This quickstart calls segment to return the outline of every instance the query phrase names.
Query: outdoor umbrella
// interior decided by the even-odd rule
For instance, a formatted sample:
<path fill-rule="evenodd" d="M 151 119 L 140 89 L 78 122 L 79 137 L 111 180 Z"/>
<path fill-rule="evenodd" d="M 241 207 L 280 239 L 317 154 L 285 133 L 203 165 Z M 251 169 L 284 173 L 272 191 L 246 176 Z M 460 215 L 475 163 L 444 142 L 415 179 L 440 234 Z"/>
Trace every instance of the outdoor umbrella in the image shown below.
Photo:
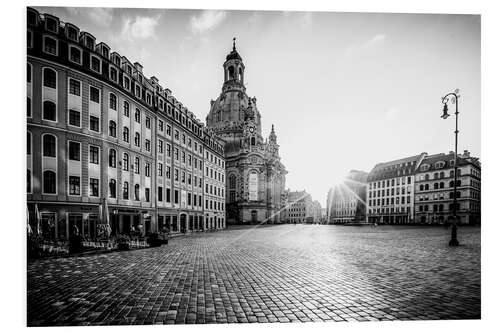
<path fill-rule="evenodd" d="M 39 211 L 38 206 L 39 205 L 35 204 L 35 215 L 36 229 L 37 235 L 40 235 L 41 233 L 40 219 L 40 215 Z"/>

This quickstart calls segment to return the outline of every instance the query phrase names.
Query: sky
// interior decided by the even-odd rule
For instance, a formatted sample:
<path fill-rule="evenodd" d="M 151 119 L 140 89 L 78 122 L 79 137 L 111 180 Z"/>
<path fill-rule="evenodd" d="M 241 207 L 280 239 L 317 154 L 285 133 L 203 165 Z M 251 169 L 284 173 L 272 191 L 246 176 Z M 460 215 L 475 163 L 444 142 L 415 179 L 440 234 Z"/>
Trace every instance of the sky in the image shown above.
<path fill-rule="evenodd" d="M 287 169 L 286 187 L 292 190 L 306 190 L 325 207 L 328 190 L 343 179 L 351 169 L 370 171 L 376 164 L 425 152 L 432 154 L 454 150 L 454 116 L 443 121 L 441 97 L 459 87 L 459 151 L 469 150 L 473 156 L 480 157 L 480 134 L 481 92 L 480 15 L 464 15 L 249 11 L 36 7 L 41 13 L 48 12 L 87 31 L 133 62 L 141 62 L 145 76 L 156 76 L 164 88 L 170 88 L 177 99 L 204 122 L 212 100 L 219 96 L 223 81 L 223 63 L 232 46 L 232 38 L 237 37 L 237 48 L 244 61 L 247 95 L 257 97 L 257 106 L 262 116 L 263 137 L 267 137 L 273 123 L 277 134 L 282 161 Z M 449 104 L 449 112 L 454 112 L 455 105 Z"/>

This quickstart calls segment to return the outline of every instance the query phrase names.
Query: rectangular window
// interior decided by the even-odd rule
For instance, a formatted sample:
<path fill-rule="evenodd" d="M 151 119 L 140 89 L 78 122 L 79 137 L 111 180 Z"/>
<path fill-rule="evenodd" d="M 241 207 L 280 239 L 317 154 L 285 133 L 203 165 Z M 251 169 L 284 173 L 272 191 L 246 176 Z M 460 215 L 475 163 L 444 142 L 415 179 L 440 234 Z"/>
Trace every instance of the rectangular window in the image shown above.
<path fill-rule="evenodd" d="M 89 149 L 89 162 L 95 164 L 99 164 L 99 147 L 94 146 L 90 146 Z"/>
<path fill-rule="evenodd" d="M 145 198 L 146 202 L 150 202 L 150 190 L 149 188 L 145 188 Z"/>
<path fill-rule="evenodd" d="M 80 195 L 80 177 L 76 176 L 69 176 L 69 194 L 72 195 Z"/>
<path fill-rule="evenodd" d="M 70 109 L 69 112 L 69 124 L 73 126 L 80 127 L 81 125 L 80 112 L 72 109 Z"/>
<path fill-rule="evenodd" d="M 100 90 L 97 88 L 91 86 L 90 89 L 90 101 L 97 103 L 100 103 Z"/>
<path fill-rule="evenodd" d="M 158 142 L 158 152 L 161 154 L 163 154 L 163 141 L 159 139 Z"/>
<path fill-rule="evenodd" d="M 174 190 L 174 203 L 177 204 L 179 203 L 179 192 L 178 190 Z"/>
<path fill-rule="evenodd" d="M 50 37 L 44 37 L 44 52 L 49 54 L 56 55 L 57 55 L 57 40 L 54 39 Z"/>
<path fill-rule="evenodd" d="M 163 201 L 163 187 L 159 186 L 158 189 L 158 201 L 161 202 Z"/>
<path fill-rule="evenodd" d="M 73 47 L 70 46 L 70 52 L 69 57 L 70 61 L 78 64 L 81 65 L 81 52 L 79 48 Z"/>
<path fill-rule="evenodd" d="M 146 128 L 149 129 L 151 128 L 151 121 L 150 117 L 146 117 L 145 122 Z"/>
<path fill-rule="evenodd" d="M 90 130 L 98 132 L 100 131 L 99 120 L 100 119 L 94 116 L 90 116 Z"/>
<path fill-rule="evenodd" d="M 158 120 L 158 130 L 161 132 L 163 132 L 164 128 L 164 124 L 162 120 Z"/>
<path fill-rule="evenodd" d="M 169 203 L 171 202 L 171 192 L 170 188 L 167 188 L 166 191 L 166 202 Z"/>
<path fill-rule="evenodd" d="M 69 93 L 73 95 L 80 96 L 81 96 L 81 83 L 78 81 L 74 79 L 70 78 L 69 81 Z"/>
<path fill-rule="evenodd" d="M 98 197 L 99 195 L 99 179 L 91 178 L 90 177 L 90 182 L 89 195 L 94 197 Z"/>
<path fill-rule="evenodd" d="M 70 141 L 69 144 L 69 160 L 78 161 L 80 161 L 81 157 L 80 156 L 80 148 L 81 146 L 79 142 Z"/>

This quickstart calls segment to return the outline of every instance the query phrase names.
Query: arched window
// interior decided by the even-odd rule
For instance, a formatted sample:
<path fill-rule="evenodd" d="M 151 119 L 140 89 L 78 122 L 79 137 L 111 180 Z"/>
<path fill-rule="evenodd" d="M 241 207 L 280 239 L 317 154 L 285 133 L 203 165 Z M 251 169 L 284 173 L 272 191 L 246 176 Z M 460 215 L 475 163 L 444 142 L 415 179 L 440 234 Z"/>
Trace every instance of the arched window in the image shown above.
<path fill-rule="evenodd" d="M 434 189 L 438 189 L 439 185 L 438 183 L 434 183 Z"/>
<path fill-rule="evenodd" d="M 122 195 L 124 200 L 128 200 L 129 198 L 129 184 L 126 180 L 123 184 L 123 193 Z"/>
<path fill-rule="evenodd" d="M 140 135 L 137 131 L 135 134 L 134 141 L 135 146 L 140 147 Z"/>
<path fill-rule="evenodd" d="M 128 102 L 126 101 L 123 102 L 124 116 L 129 117 L 130 111 L 130 107 Z"/>
<path fill-rule="evenodd" d="M 123 130 L 123 141 L 127 142 L 128 144 L 129 140 L 129 131 L 128 127 L 124 127 Z"/>
<path fill-rule="evenodd" d="M 450 173 L 450 177 L 452 177 L 453 179 L 454 175 L 454 170 L 451 170 Z"/>
<path fill-rule="evenodd" d="M 457 181 L 457 187 L 460 187 L 461 185 L 461 181 L 459 178 Z"/>
<path fill-rule="evenodd" d="M 109 152 L 108 160 L 109 167 L 116 168 L 116 150 L 114 149 L 110 149 Z"/>
<path fill-rule="evenodd" d="M 425 184 L 425 187 L 424 185 L 425 190 L 429 190 L 429 184 Z"/>
<path fill-rule="evenodd" d="M 137 201 L 139 201 L 139 196 L 140 198 L 139 194 L 140 188 L 139 184 L 136 184 L 134 187 L 134 199 Z"/>
<path fill-rule="evenodd" d="M 443 204 L 439 204 L 439 211 L 442 212 L 444 208 L 444 205 Z"/>
<path fill-rule="evenodd" d="M 234 79 L 235 71 L 233 66 L 230 66 L 228 69 L 229 79 Z"/>
<path fill-rule="evenodd" d="M 109 108 L 113 110 L 116 110 L 117 106 L 117 99 L 115 94 L 111 93 L 109 95 Z"/>
<path fill-rule="evenodd" d="M 251 145 L 254 146 L 255 146 L 255 137 L 251 137 Z"/>
<path fill-rule="evenodd" d="M 435 178 L 433 179 L 438 179 L 438 173 L 436 173 L 438 172 L 434 173 L 433 177 Z"/>
<path fill-rule="evenodd" d="M 239 76 L 238 79 L 241 80 L 243 79 L 243 71 L 241 67 L 240 67 L 238 71 L 239 72 Z"/>
<path fill-rule="evenodd" d="M 109 183 L 109 194 L 110 198 L 116 198 L 116 181 L 115 179 L 111 179 Z"/>
<path fill-rule="evenodd" d="M 134 162 L 134 172 L 137 174 L 141 173 L 140 172 L 140 159 L 139 157 L 135 157 Z"/>
<path fill-rule="evenodd" d="M 109 136 L 114 137 L 116 137 L 116 122 L 112 120 L 110 120 L 109 123 Z"/>
<path fill-rule="evenodd" d="M 454 187 L 454 181 L 450 181 L 449 183 L 449 187 L 451 188 Z"/>
<path fill-rule="evenodd" d="M 43 192 L 49 194 L 55 194 L 56 192 L 56 175 L 55 171 L 47 170 L 43 172 Z"/>
<path fill-rule="evenodd" d="M 44 134 L 43 137 L 43 156 L 48 157 L 56 157 L 56 138 L 54 135 L 48 134 Z"/>
<path fill-rule="evenodd" d="M 229 188 L 232 189 L 236 189 L 236 178 L 234 174 L 231 174 L 229 178 Z"/>
<path fill-rule="evenodd" d="M 43 114 L 42 118 L 45 120 L 54 121 L 56 121 L 56 105 L 54 102 L 50 101 L 44 101 L 43 104 Z"/>
<path fill-rule="evenodd" d="M 421 191 L 425 190 L 424 189 L 424 185 L 422 184 L 420 184 L 419 189 Z"/>
<path fill-rule="evenodd" d="M 129 169 L 129 155 L 126 153 L 124 153 L 123 156 L 123 170 L 128 171 Z"/>
<path fill-rule="evenodd" d="M 438 178 L 444 178 L 445 176 L 444 172 L 442 170 L 440 173 L 440 177 Z"/>
<path fill-rule="evenodd" d="M 135 121 L 139 123 L 141 122 L 141 117 L 140 110 L 137 108 L 136 107 L 135 114 Z"/>
<path fill-rule="evenodd" d="M 43 86 L 51 88 L 56 89 L 57 85 L 57 82 L 56 78 L 57 76 L 56 71 L 50 68 L 44 68 L 43 73 Z"/>
<path fill-rule="evenodd" d="M 439 184 L 439 188 L 441 189 L 444 188 L 444 182 L 440 182 Z"/>
<path fill-rule="evenodd" d="M 461 169 L 457 169 L 457 176 L 461 176 Z"/>
<path fill-rule="evenodd" d="M 429 180 L 430 176 L 429 178 L 429 174 L 425 174 L 425 179 L 426 181 Z"/>

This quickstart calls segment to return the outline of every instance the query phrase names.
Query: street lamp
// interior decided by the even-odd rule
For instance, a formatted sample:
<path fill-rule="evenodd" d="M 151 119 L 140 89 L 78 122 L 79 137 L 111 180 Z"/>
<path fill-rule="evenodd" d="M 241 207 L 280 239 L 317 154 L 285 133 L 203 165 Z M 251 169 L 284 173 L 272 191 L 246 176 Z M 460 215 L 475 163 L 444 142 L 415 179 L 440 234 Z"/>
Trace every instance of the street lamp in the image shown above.
<path fill-rule="evenodd" d="M 451 102 L 455 104 L 456 108 L 455 114 L 456 118 L 455 125 L 455 141 L 454 164 L 454 179 L 453 202 L 453 206 L 452 215 L 453 213 L 452 223 L 451 238 L 449 242 L 449 246 L 458 246 L 459 244 L 457 237 L 457 179 L 457 158 L 458 136 L 458 113 L 459 115 L 458 107 L 459 89 L 456 89 L 455 91 L 446 95 L 442 98 L 443 108 L 443 113 L 441 118 L 446 119 L 449 117 L 448 111 L 448 107 L 447 103 L 449 102 L 451 96 Z"/>

